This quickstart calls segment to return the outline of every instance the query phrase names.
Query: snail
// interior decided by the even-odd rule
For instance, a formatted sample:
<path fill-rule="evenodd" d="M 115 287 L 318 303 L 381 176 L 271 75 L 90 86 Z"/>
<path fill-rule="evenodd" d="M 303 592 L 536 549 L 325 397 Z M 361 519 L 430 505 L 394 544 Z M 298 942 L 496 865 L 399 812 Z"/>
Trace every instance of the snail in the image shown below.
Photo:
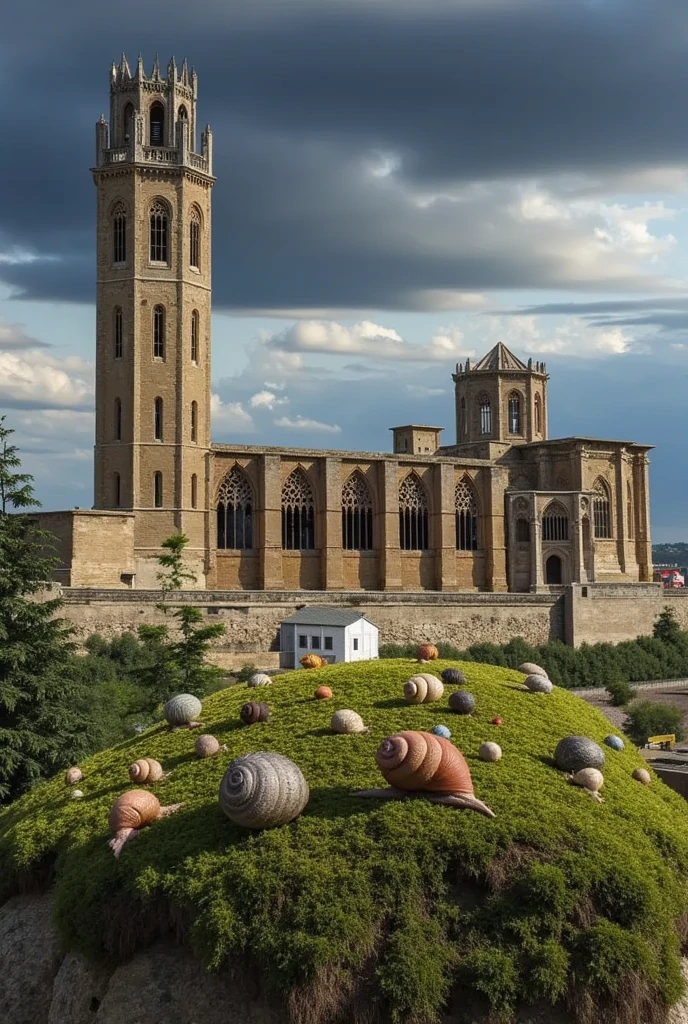
<path fill-rule="evenodd" d="M 79 782 L 83 779 L 83 774 L 80 768 L 76 767 L 70 767 L 65 773 L 64 780 L 66 786 L 72 786 Z"/>
<path fill-rule="evenodd" d="M 451 733 L 450 729 L 446 726 L 442 724 L 438 724 L 432 728 L 431 732 L 435 735 L 448 739 L 451 737 Z"/>
<path fill-rule="evenodd" d="M 599 802 L 603 802 L 603 798 L 599 795 L 599 791 L 604 783 L 604 778 L 601 772 L 597 768 L 587 767 L 567 776 L 567 780 L 571 783 L 580 786 L 594 799 Z"/>
<path fill-rule="evenodd" d="M 221 781 L 219 791 L 219 803 L 226 816 L 236 824 L 253 829 L 262 829 L 286 824 L 298 816 L 304 809 L 309 799 L 309 787 L 302 773 L 296 764 L 286 757 L 278 753 L 255 752 L 237 758 L 231 762 Z"/>
<path fill-rule="evenodd" d="M 166 774 L 162 766 L 157 760 L 150 758 L 141 758 L 136 761 L 130 766 L 128 770 L 131 781 L 141 783 L 145 782 L 150 783 L 156 782 L 166 777 Z"/>
<path fill-rule="evenodd" d="M 604 753 L 597 743 L 584 736 L 570 735 L 559 741 L 554 753 L 554 759 L 558 767 L 562 770 L 575 773 L 584 768 L 602 768 L 605 762 L 605 757 Z"/>
<path fill-rule="evenodd" d="M 332 731 L 342 734 L 354 734 L 368 732 L 369 728 L 365 726 L 361 717 L 355 711 L 347 709 L 342 709 L 334 713 L 331 720 L 331 727 Z"/>
<path fill-rule="evenodd" d="M 72 799 L 81 799 L 84 795 L 83 791 L 78 789 L 73 789 L 70 795 Z"/>
<path fill-rule="evenodd" d="M 604 738 L 603 743 L 616 751 L 624 751 L 625 745 L 622 739 L 614 734 L 610 734 Z"/>
<path fill-rule="evenodd" d="M 502 749 L 497 743 L 490 741 L 486 741 L 479 747 L 478 755 L 481 760 L 489 762 L 495 762 L 501 759 L 502 755 Z"/>
<path fill-rule="evenodd" d="M 323 667 L 326 663 L 319 655 L 313 654 L 306 654 L 299 660 L 302 667 L 306 669 L 314 669 Z"/>
<path fill-rule="evenodd" d="M 541 675 L 548 679 L 548 674 L 546 670 L 534 663 L 526 662 L 518 666 L 517 671 L 522 673 L 525 675 Z"/>
<path fill-rule="evenodd" d="M 460 714 L 470 715 L 475 707 L 475 700 L 472 694 L 462 690 L 457 690 L 450 695 L 449 700 L 449 705 L 451 709 Z"/>
<path fill-rule="evenodd" d="M 475 797 L 469 768 L 461 752 L 447 740 L 427 732 L 405 731 L 386 738 L 379 746 L 375 756 L 377 764 L 386 780 L 391 784 L 390 788 L 358 791 L 354 796 L 399 799 L 411 796 L 423 797 L 433 802 L 475 810 L 491 818 L 495 817 L 494 813 L 482 802 Z"/>
<path fill-rule="evenodd" d="M 651 778 L 650 774 L 646 769 L 642 768 L 636 768 L 632 774 L 633 779 L 640 782 L 644 785 L 649 785 L 651 782 Z"/>
<path fill-rule="evenodd" d="M 426 661 L 435 660 L 439 658 L 439 652 L 436 646 L 430 643 L 426 643 L 419 646 L 417 650 L 417 660 L 421 662 Z"/>
<path fill-rule="evenodd" d="M 438 700 L 443 696 L 444 690 L 443 684 L 436 676 L 425 673 L 421 673 L 410 678 L 404 686 L 404 697 L 407 702 L 415 704 L 428 703 Z"/>
<path fill-rule="evenodd" d="M 113 850 L 114 856 L 118 858 L 125 843 L 134 837 L 139 829 L 151 823 L 161 817 L 172 814 L 182 807 L 181 803 L 173 804 L 163 807 L 155 795 L 147 790 L 134 789 L 126 792 L 119 797 L 112 806 L 109 817 L 109 824 L 113 837 L 109 842 L 109 846 Z"/>
<path fill-rule="evenodd" d="M 535 674 L 529 674 L 525 680 L 525 686 L 530 692 L 545 693 L 550 693 L 553 689 L 553 684 L 546 676 Z"/>
<path fill-rule="evenodd" d="M 250 676 L 247 682 L 248 687 L 252 688 L 265 686 L 272 684 L 272 680 L 270 676 L 265 673 L 257 672 Z"/>
<path fill-rule="evenodd" d="M 221 745 L 215 737 L 209 734 L 202 734 L 196 738 L 194 746 L 196 754 L 201 758 L 207 758 L 215 755 L 221 751 L 227 751 L 227 744 Z"/>
<path fill-rule="evenodd" d="M 446 685 L 455 686 L 462 686 L 466 683 L 466 678 L 463 672 L 456 668 L 447 668 L 441 672 L 441 678 Z"/>
<path fill-rule="evenodd" d="M 239 713 L 241 719 L 244 724 L 248 725 L 260 722 L 268 721 L 270 712 L 267 704 L 260 702 L 255 702 L 251 701 L 244 704 L 241 708 Z"/>
<path fill-rule="evenodd" d="M 331 699 L 333 695 L 333 692 L 330 687 L 324 686 L 318 686 L 314 692 L 314 697 L 317 699 L 324 700 Z"/>
<path fill-rule="evenodd" d="M 163 715 L 172 728 L 195 728 L 203 724 L 195 719 L 201 714 L 202 706 L 201 701 L 194 695 L 183 693 L 174 696 L 164 704 Z"/>

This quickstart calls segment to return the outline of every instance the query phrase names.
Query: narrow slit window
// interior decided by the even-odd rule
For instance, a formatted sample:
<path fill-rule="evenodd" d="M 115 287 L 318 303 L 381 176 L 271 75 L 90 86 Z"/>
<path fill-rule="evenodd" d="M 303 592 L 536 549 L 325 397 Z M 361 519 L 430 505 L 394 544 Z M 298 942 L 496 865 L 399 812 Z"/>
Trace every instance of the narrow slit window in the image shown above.
<path fill-rule="evenodd" d="M 163 477 L 161 472 L 157 471 L 154 475 L 154 506 L 159 509 L 163 504 Z"/>
<path fill-rule="evenodd" d="M 198 425 L 198 405 L 196 401 L 191 402 L 191 439 L 192 443 L 197 443 Z"/>
<path fill-rule="evenodd" d="M 114 503 L 115 507 L 120 507 L 121 503 L 121 479 L 119 473 L 114 473 Z"/>
<path fill-rule="evenodd" d="M 114 405 L 114 439 L 117 441 L 121 441 L 122 437 L 122 404 L 120 398 L 116 398 Z"/>
<path fill-rule="evenodd" d="M 114 209 L 112 222 L 113 232 L 113 262 L 116 264 L 122 264 L 126 262 L 126 213 L 123 203 L 117 203 Z"/>
<path fill-rule="evenodd" d="M 191 505 L 193 509 L 197 509 L 197 503 L 198 499 L 197 494 L 197 475 L 192 473 L 191 480 Z"/>
<path fill-rule="evenodd" d="M 153 315 L 153 357 L 157 359 L 165 359 L 165 312 L 162 306 L 156 306 Z"/>
<path fill-rule="evenodd" d="M 197 209 L 194 207 L 191 212 L 191 216 L 189 226 L 189 241 L 190 245 L 189 260 L 190 266 L 195 269 L 200 269 L 200 248 L 201 230 L 200 215 Z"/>
<path fill-rule="evenodd" d="M 199 314 L 197 310 L 193 310 L 191 317 L 191 362 L 197 365 L 199 361 Z"/>
<path fill-rule="evenodd" d="M 117 306 L 114 311 L 114 358 L 118 360 L 123 358 L 123 315 L 121 307 Z"/>
<path fill-rule="evenodd" d="M 166 206 L 159 200 L 152 204 L 150 212 L 150 262 L 168 263 L 168 214 Z"/>
<path fill-rule="evenodd" d="M 157 397 L 154 403 L 154 439 L 157 441 L 163 441 L 163 398 Z"/>

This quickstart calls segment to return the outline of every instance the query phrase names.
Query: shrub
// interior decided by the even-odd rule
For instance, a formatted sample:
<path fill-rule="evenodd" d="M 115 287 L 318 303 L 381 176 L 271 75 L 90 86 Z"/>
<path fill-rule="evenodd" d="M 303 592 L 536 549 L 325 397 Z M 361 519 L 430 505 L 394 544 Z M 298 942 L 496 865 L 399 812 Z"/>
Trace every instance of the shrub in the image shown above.
<path fill-rule="evenodd" d="M 622 678 L 617 678 L 607 683 L 606 689 L 610 696 L 612 705 L 619 707 L 628 705 L 635 698 L 635 690 L 627 681 Z"/>
<path fill-rule="evenodd" d="M 677 739 L 682 738 L 683 733 L 681 727 L 682 711 L 674 706 L 650 701 L 642 701 L 634 704 L 629 707 L 624 726 L 624 730 L 637 746 L 643 746 L 651 735 L 675 734 Z"/>

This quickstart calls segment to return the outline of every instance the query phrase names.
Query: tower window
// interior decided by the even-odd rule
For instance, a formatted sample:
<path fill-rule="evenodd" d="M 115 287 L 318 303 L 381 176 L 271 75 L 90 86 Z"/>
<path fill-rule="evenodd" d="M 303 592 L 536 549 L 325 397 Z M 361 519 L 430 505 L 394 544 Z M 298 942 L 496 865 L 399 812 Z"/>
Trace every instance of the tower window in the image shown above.
<path fill-rule="evenodd" d="M 188 121 L 188 115 L 186 107 L 182 103 L 178 110 L 178 120 L 183 121 Z"/>
<path fill-rule="evenodd" d="M 309 550 L 314 548 L 314 533 L 315 505 L 313 491 L 306 475 L 302 469 L 295 469 L 287 478 L 283 486 L 281 500 L 282 528 L 282 549 L 287 550 Z"/>
<path fill-rule="evenodd" d="M 122 438 L 122 406 L 120 398 L 115 398 L 114 409 L 114 436 L 115 440 L 120 441 Z"/>
<path fill-rule="evenodd" d="M 534 425 L 536 434 L 542 433 L 542 403 L 540 395 L 536 393 L 534 401 Z"/>
<path fill-rule="evenodd" d="M 201 231 L 200 214 L 197 207 L 193 206 L 191 211 L 189 228 L 190 234 L 190 252 L 189 263 L 192 268 L 200 269 L 200 239 Z"/>
<path fill-rule="evenodd" d="M 121 479 L 119 473 L 115 473 L 113 479 L 113 495 L 114 503 L 115 507 L 120 507 L 121 503 Z"/>
<path fill-rule="evenodd" d="M 192 473 L 191 480 L 191 504 L 192 508 L 197 509 L 197 475 Z"/>
<path fill-rule="evenodd" d="M 489 397 L 483 396 L 479 399 L 480 433 L 483 435 L 490 435 L 492 432 L 491 417 L 491 406 Z"/>
<path fill-rule="evenodd" d="M 197 310 L 193 310 L 191 317 L 191 360 L 194 364 L 198 364 L 199 360 L 199 314 Z"/>
<path fill-rule="evenodd" d="M 160 146 L 164 145 L 164 107 L 160 102 L 154 102 L 150 109 L 150 146 Z"/>
<path fill-rule="evenodd" d="M 129 102 L 124 109 L 123 118 L 123 140 L 125 145 L 128 143 L 133 131 L 134 106 Z"/>
<path fill-rule="evenodd" d="M 154 439 L 157 441 L 163 441 L 163 398 L 157 397 L 154 402 Z"/>
<path fill-rule="evenodd" d="M 476 550 L 478 546 L 478 536 L 477 532 L 478 520 L 476 497 L 470 482 L 465 478 L 460 481 L 455 490 L 455 512 L 456 546 L 457 550 Z"/>
<path fill-rule="evenodd" d="M 117 306 L 114 311 L 114 359 L 122 359 L 123 355 L 123 316 L 121 307 Z"/>
<path fill-rule="evenodd" d="M 513 392 L 509 395 L 508 402 L 508 416 L 509 432 L 513 434 L 521 434 L 521 399 L 518 393 Z"/>
<path fill-rule="evenodd" d="M 219 489 L 217 505 L 217 549 L 245 550 L 253 547 L 252 539 L 253 526 L 252 522 L 253 496 L 251 485 L 246 475 L 238 466 L 234 466 L 224 479 Z"/>
<path fill-rule="evenodd" d="M 166 207 L 160 200 L 156 200 L 151 207 L 150 212 L 150 261 L 167 263 L 168 259 L 168 212 Z"/>
<path fill-rule="evenodd" d="M 116 264 L 121 264 L 126 262 L 126 214 L 124 204 L 118 201 L 113 210 L 112 224 L 113 236 L 113 262 Z"/>
<path fill-rule="evenodd" d="M 594 486 L 595 493 L 593 501 L 594 536 L 600 539 L 608 539 L 612 537 L 610 508 L 611 504 L 609 490 L 607 484 L 599 477 Z"/>
<path fill-rule="evenodd" d="M 362 474 L 356 471 L 346 481 L 342 490 L 342 545 L 345 550 L 371 550 L 373 546 L 373 504 L 370 490 Z"/>
<path fill-rule="evenodd" d="M 428 527 L 429 521 L 427 497 L 424 489 L 419 479 L 411 473 L 403 481 L 399 489 L 399 504 L 400 546 L 402 550 L 427 550 L 429 546 L 428 539 Z"/>
<path fill-rule="evenodd" d="M 542 539 L 545 541 L 568 541 L 568 524 L 569 526 L 568 513 L 564 507 L 556 503 L 549 505 L 544 514 L 542 520 Z"/>
<path fill-rule="evenodd" d="M 155 306 L 153 313 L 153 357 L 157 359 L 165 359 L 165 313 L 162 306 Z"/>
<path fill-rule="evenodd" d="M 163 506 L 163 477 L 161 471 L 156 471 L 154 474 L 154 507 L 159 508 Z"/>
<path fill-rule="evenodd" d="M 198 423 L 198 405 L 196 401 L 192 401 L 191 406 L 191 439 L 192 443 L 197 443 Z"/>

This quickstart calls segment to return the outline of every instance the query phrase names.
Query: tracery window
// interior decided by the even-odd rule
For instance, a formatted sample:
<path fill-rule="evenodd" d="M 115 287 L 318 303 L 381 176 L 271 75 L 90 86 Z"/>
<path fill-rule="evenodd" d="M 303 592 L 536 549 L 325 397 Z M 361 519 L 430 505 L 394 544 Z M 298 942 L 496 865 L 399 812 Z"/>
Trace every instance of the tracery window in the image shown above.
<path fill-rule="evenodd" d="M 608 486 L 604 480 L 598 478 L 594 485 L 593 511 L 594 533 L 595 538 L 608 539 L 612 537 L 610 507 L 610 495 Z"/>
<path fill-rule="evenodd" d="M 492 433 L 491 416 L 491 405 L 489 397 L 484 395 L 479 398 L 480 432 L 482 435 L 488 435 Z"/>
<path fill-rule="evenodd" d="M 254 504 L 252 487 L 246 475 L 238 466 L 234 466 L 223 480 L 218 491 L 217 512 L 217 549 L 247 550 L 253 548 L 253 514 Z"/>
<path fill-rule="evenodd" d="M 155 200 L 150 209 L 150 261 L 168 263 L 168 211 L 166 205 L 160 200 Z"/>
<path fill-rule="evenodd" d="M 508 398 L 508 429 L 511 434 L 521 434 L 521 396 L 516 392 L 512 392 Z"/>
<path fill-rule="evenodd" d="M 399 506 L 400 546 L 401 550 L 427 550 L 429 546 L 429 518 L 427 496 L 424 488 L 419 479 L 413 474 L 409 474 L 402 482 L 399 489 Z"/>
<path fill-rule="evenodd" d="M 630 482 L 627 481 L 627 530 L 629 539 L 634 539 L 634 514 L 633 495 Z"/>
<path fill-rule="evenodd" d="M 312 488 L 303 470 L 295 469 L 287 478 L 283 486 L 281 503 L 282 509 L 282 549 L 287 550 L 309 550 L 314 548 L 314 536 L 315 504 Z"/>
<path fill-rule="evenodd" d="M 157 441 L 163 441 L 163 399 L 160 397 L 156 397 L 154 404 L 154 439 Z"/>
<path fill-rule="evenodd" d="M 354 472 L 347 479 L 342 489 L 342 545 L 345 550 L 371 550 L 373 546 L 373 505 L 371 493 L 367 483 L 360 472 Z"/>
<path fill-rule="evenodd" d="M 197 310 L 193 310 L 191 317 L 191 360 L 194 364 L 198 364 L 199 360 L 199 314 Z"/>
<path fill-rule="evenodd" d="M 120 359 L 123 357 L 123 317 L 122 308 L 118 306 L 114 308 L 114 359 Z"/>
<path fill-rule="evenodd" d="M 568 526 L 569 522 L 567 510 L 560 503 L 553 502 L 547 508 L 544 513 L 542 521 L 542 539 L 545 541 L 568 541 Z"/>
<path fill-rule="evenodd" d="M 198 405 L 196 401 L 192 401 L 191 406 L 191 443 L 197 443 L 198 425 Z"/>
<path fill-rule="evenodd" d="M 468 480 L 464 478 L 456 485 L 455 493 L 456 549 L 461 550 L 476 550 L 478 546 L 477 531 L 478 518 L 476 497 L 472 486 Z"/>
<path fill-rule="evenodd" d="M 163 504 L 163 477 L 161 471 L 154 472 L 154 506 L 159 509 Z"/>
<path fill-rule="evenodd" d="M 150 146 L 164 146 L 164 107 L 160 102 L 154 102 L 150 109 Z"/>
<path fill-rule="evenodd" d="M 534 427 L 536 433 L 542 433 L 542 401 L 540 395 L 536 393 L 534 401 Z"/>
<path fill-rule="evenodd" d="M 163 307 L 159 305 L 154 308 L 153 315 L 153 357 L 159 359 L 165 359 L 165 312 Z"/>
<path fill-rule="evenodd" d="M 200 250 L 201 222 L 200 213 L 197 207 L 193 206 L 191 210 L 189 227 L 190 239 L 190 252 L 189 263 L 192 268 L 200 269 Z"/>
<path fill-rule="evenodd" d="M 126 212 L 123 202 L 117 202 L 113 209 L 112 218 L 113 242 L 113 263 L 120 264 L 126 262 Z"/>
<path fill-rule="evenodd" d="M 121 399 L 117 396 L 114 403 L 114 439 L 118 441 L 122 440 L 122 406 Z"/>

